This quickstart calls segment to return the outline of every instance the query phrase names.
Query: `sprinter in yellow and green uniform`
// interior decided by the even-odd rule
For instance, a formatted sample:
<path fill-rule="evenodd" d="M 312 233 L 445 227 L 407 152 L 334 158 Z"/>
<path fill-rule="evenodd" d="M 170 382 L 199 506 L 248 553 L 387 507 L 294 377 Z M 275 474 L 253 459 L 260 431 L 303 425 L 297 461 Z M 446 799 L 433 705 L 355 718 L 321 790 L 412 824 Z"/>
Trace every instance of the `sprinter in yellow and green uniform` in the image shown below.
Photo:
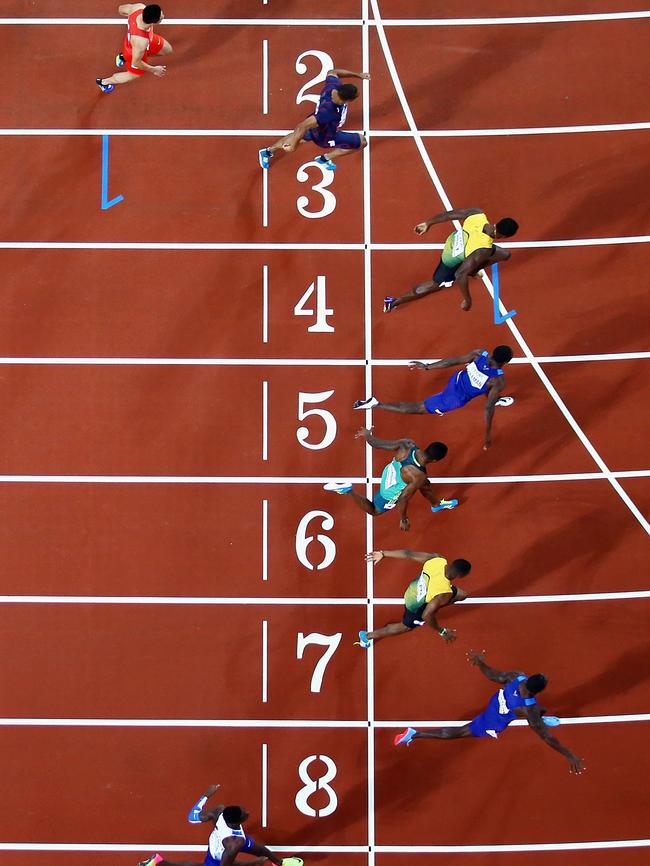
<path fill-rule="evenodd" d="M 435 512 L 453 508 L 458 504 L 458 500 L 437 499 L 427 476 L 426 465 L 441 460 L 446 456 L 448 449 L 444 443 L 436 442 L 430 443 L 426 449 L 419 449 L 412 439 L 382 440 L 372 435 L 371 431 L 365 428 L 359 428 L 354 438 L 363 438 L 371 447 L 396 452 L 393 460 L 383 468 L 379 491 L 374 496 L 372 501 L 354 491 L 352 481 L 332 481 L 324 485 L 325 490 L 339 494 L 348 494 L 359 508 L 372 516 L 377 516 L 395 508 L 400 516 L 400 528 L 405 531 L 411 527 L 407 515 L 408 502 L 417 490 L 431 505 L 431 510 Z"/>
<path fill-rule="evenodd" d="M 437 613 L 441 608 L 466 599 L 467 594 L 454 585 L 453 581 L 469 574 L 472 565 L 465 559 L 457 559 L 450 563 L 438 553 L 417 552 L 409 550 L 379 550 L 367 554 L 366 560 L 377 564 L 385 558 L 407 559 L 422 563 L 422 569 L 419 575 L 409 583 L 404 594 L 404 612 L 401 622 L 390 623 L 374 631 L 359 631 L 359 645 L 367 649 L 371 642 L 403 634 L 428 624 L 447 643 L 456 640 L 456 630 L 441 627 L 437 619 Z"/>
<path fill-rule="evenodd" d="M 431 280 L 420 284 L 401 297 L 385 296 L 383 312 L 390 312 L 399 306 L 421 298 L 457 283 L 463 298 L 460 308 L 466 311 L 471 309 L 472 301 L 468 286 L 468 278 L 475 275 L 483 268 L 500 261 L 509 260 L 511 253 L 494 244 L 494 240 L 514 236 L 518 229 L 518 223 L 510 217 L 503 218 L 494 224 L 489 222 L 485 213 L 478 208 L 447 210 L 415 226 L 415 232 L 419 235 L 425 234 L 432 225 L 448 221 L 462 221 L 462 226 L 448 236 L 443 249 L 441 259 Z"/>

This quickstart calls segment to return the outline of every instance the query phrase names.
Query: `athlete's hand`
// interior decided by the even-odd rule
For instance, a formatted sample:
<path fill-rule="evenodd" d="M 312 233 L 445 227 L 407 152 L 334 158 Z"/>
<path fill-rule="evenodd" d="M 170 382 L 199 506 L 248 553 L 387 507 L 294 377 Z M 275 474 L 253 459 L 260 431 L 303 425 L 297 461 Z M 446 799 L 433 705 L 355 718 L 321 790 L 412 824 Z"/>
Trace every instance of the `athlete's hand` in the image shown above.
<path fill-rule="evenodd" d="M 471 300 L 463 300 L 461 304 L 461 310 L 465 311 L 469 311 L 471 309 L 472 305 L 472 304 Z"/>
<path fill-rule="evenodd" d="M 408 518 L 407 517 L 403 517 L 400 521 L 400 530 L 403 531 L 409 531 L 410 527 L 410 522 Z"/>
<path fill-rule="evenodd" d="M 213 796 L 220 787 L 220 784 L 212 784 L 210 785 L 209 785 L 206 791 L 205 796 L 209 798 L 209 797 Z"/>
<path fill-rule="evenodd" d="M 570 766 L 570 773 L 579 775 L 586 770 L 585 764 L 582 759 L 575 755 L 571 755 L 568 759 Z"/>
<path fill-rule="evenodd" d="M 457 631 L 454 629 L 448 629 L 447 627 L 441 635 L 441 636 L 445 643 L 451 643 L 455 641 L 457 637 Z"/>
<path fill-rule="evenodd" d="M 367 436 L 371 435 L 371 429 L 365 428 L 363 427 L 358 429 L 355 433 L 355 439 L 362 438 L 366 439 Z"/>
<path fill-rule="evenodd" d="M 152 74 L 157 77 L 161 77 L 165 75 L 166 73 L 166 66 L 153 66 L 152 69 Z"/>
<path fill-rule="evenodd" d="M 384 557 L 383 551 L 372 551 L 372 552 L 365 554 L 365 561 L 368 562 L 379 563 Z"/>
<path fill-rule="evenodd" d="M 476 652 L 472 650 L 467 652 L 467 659 L 472 665 L 477 666 L 482 662 L 484 662 L 486 654 L 484 650 L 480 652 Z"/>
<path fill-rule="evenodd" d="M 486 437 L 484 443 L 483 450 L 487 451 L 491 446 L 492 444 L 492 440 L 491 435 L 487 436 Z"/>
<path fill-rule="evenodd" d="M 371 77 L 370 73 L 361 73 L 359 77 L 364 80 L 369 80 L 372 78 Z"/>
<path fill-rule="evenodd" d="M 426 370 L 427 366 L 425 363 L 418 361 L 413 361 L 408 364 L 409 369 L 416 370 Z"/>
<path fill-rule="evenodd" d="M 414 230 L 416 234 L 421 235 L 429 231 L 430 226 L 426 221 L 415 226 Z"/>

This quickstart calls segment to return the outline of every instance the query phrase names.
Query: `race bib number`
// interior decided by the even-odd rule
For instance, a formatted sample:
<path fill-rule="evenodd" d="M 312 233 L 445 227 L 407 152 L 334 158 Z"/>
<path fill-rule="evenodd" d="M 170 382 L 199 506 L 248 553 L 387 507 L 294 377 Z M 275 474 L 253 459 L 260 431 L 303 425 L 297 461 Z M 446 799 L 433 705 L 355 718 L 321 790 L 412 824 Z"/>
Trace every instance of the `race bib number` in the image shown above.
<path fill-rule="evenodd" d="M 464 232 L 461 228 L 454 233 L 452 244 L 452 256 L 455 257 L 463 256 L 465 247 L 465 237 Z"/>
<path fill-rule="evenodd" d="M 466 369 L 471 385 L 478 390 L 482 389 L 488 380 L 488 375 L 480 371 L 474 362 L 472 362 L 466 366 Z"/>
<path fill-rule="evenodd" d="M 416 597 L 417 601 L 421 603 L 425 601 L 426 599 L 428 588 L 428 581 L 426 575 L 423 573 L 420 574 L 416 588 Z"/>

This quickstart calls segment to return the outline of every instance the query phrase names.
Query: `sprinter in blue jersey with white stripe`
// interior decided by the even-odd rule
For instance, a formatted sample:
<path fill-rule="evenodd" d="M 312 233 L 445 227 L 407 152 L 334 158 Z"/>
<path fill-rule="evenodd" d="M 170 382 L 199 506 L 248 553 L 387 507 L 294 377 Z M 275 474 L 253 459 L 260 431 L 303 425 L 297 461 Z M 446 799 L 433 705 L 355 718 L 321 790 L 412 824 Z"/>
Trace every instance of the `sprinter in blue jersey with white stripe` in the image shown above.
<path fill-rule="evenodd" d="M 485 653 L 470 651 L 467 655 L 469 662 L 479 668 L 485 677 L 503 687 L 491 699 L 486 709 L 469 723 L 461 726 L 418 730 L 410 727 L 394 738 L 394 745 L 408 745 L 416 738 L 452 739 L 468 737 L 489 737 L 495 739 L 517 718 L 525 719 L 529 725 L 544 742 L 564 756 L 569 762 L 570 772 L 580 774 L 585 768 L 582 760 L 562 744 L 549 732 L 549 728 L 560 723 L 557 718 L 543 715 L 544 709 L 538 705 L 536 695 L 546 688 L 547 678 L 542 674 L 538 673 L 528 677 L 520 671 L 501 672 L 485 664 Z"/>
<path fill-rule="evenodd" d="M 502 367 L 512 359 L 513 353 L 509 346 L 502 345 L 495 347 L 491 354 L 485 349 L 477 349 L 464 356 L 444 359 L 428 363 L 413 361 L 409 363 L 409 368 L 415 370 L 430 370 L 463 365 L 465 369 L 452 375 L 443 391 L 437 393 L 420 402 L 383 402 L 373 396 L 364 400 L 358 400 L 353 404 L 353 409 L 380 409 L 407 414 L 431 414 L 442 415 L 464 406 L 473 399 L 486 394 L 485 414 L 486 428 L 484 448 L 488 449 L 492 443 L 491 428 L 495 406 L 510 406 L 514 401 L 513 397 L 500 396 L 506 384 Z"/>

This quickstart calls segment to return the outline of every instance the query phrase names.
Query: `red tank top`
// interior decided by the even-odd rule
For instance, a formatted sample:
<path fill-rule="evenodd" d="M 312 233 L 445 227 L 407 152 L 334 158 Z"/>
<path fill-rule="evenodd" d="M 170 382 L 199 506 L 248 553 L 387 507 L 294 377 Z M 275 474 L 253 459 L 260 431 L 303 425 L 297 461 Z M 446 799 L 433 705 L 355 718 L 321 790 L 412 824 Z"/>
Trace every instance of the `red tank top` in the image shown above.
<path fill-rule="evenodd" d="M 143 10 L 139 9 L 128 15 L 127 30 L 127 39 L 130 43 L 133 36 L 137 36 L 145 38 L 150 44 L 153 37 L 153 27 L 147 30 L 140 28 L 137 24 L 137 19 L 141 14 Z"/>

